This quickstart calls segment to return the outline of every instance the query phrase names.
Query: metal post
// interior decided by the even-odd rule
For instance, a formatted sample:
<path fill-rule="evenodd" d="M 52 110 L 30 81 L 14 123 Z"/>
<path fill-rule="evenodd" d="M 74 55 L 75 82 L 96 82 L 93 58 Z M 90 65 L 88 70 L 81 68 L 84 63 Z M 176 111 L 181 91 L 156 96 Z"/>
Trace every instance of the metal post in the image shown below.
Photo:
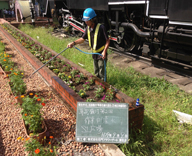
<path fill-rule="evenodd" d="M 34 8 L 32 1 L 33 0 L 29 0 L 30 11 L 31 15 L 32 25 L 35 26 L 35 21 Z"/>

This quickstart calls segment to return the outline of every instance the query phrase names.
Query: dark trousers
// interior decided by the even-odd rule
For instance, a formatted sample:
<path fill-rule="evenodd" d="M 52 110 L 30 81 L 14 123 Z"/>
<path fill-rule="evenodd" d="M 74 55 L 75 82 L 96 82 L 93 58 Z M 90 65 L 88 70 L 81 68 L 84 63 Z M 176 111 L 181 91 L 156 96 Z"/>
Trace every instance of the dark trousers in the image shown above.
<path fill-rule="evenodd" d="M 94 58 L 94 72 L 95 76 L 96 76 L 104 81 L 104 71 L 105 73 L 104 69 L 105 71 L 104 66 L 104 60 L 103 59 L 95 60 Z M 107 59 L 105 59 L 106 67 L 107 65 Z M 107 80 L 107 74 L 106 76 L 106 82 Z"/>

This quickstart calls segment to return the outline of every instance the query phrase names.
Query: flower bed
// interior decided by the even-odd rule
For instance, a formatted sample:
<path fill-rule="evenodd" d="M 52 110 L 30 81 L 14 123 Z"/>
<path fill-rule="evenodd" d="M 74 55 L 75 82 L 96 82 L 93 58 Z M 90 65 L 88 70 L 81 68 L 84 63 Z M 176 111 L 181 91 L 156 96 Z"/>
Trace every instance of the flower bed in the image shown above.
<path fill-rule="evenodd" d="M 11 57 L 11 55 L 7 54 L 4 50 L 6 49 L 6 48 L 0 49 L 0 66 L 2 66 L 1 70 L 3 70 L 3 72 L 10 72 L 9 76 L 6 77 L 9 78 L 9 82 L 12 93 L 9 93 L 13 95 L 14 95 L 16 100 L 17 100 L 16 105 L 18 105 L 21 109 L 22 107 L 21 112 L 20 111 L 23 121 L 23 127 L 25 130 L 26 134 L 28 137 L 27 139 L 20 137 L 16 139 L 24 141 L 25 150 L 27 154 L 31 155 L 38 154 L 38 153 L 44 155 L 56 155 L 56 149 L 51 145 L 51 141 L 50 139 L 47 145 L 46 134 L 47 128 L 43 119 L 41 109 L 46 104 L 42 101 L 45 99 L 39 97 L 38 95 L 31 92 L 27 94 L 26 91 L 26 85 L 23 80 L 23 71 L 17 70 L 17 66 L 13 66 L 14 62 L 12 62 Z M 1 43 L 0 48 L 3 47 Z M 51 139 L 54 136 L 50 136 Z"/>
<path fill-rule="evenodd" d="M 129 124 L 130 128 L 137 128 L 141 129 L 143 121 L 144 113 L 144 107 L 145 106 L 141 105 L 137 107 L 135 105 L 135 100 L 120 92 L 116 93 L 113 91 L 113 87 L 94 76 L 65 58 L 60 55 L 56 60 L 56 62 L 52 61 L 49 65 L 48 63 L 48 67 L 49 68 L 45 67 L 38 71 L 54 89 L 62 96 L 76 112 L 77 102 L 86 101 L 86 100 L 92 102 L 92 101 L 111 102 L 124 102 L 129 103 Z M 17 40 L 12 37 L 8 34 L 1 28 L 0 28 L 7 37 L 18 49 L 31 64 L 37 69 L 43 65 L 42 62 L 45 63 L 49 59 L 57 54 L 57 53 L 39 43 L 35 40 L 31 38 L 17 29 L 10 25 L 2 26 L 17 39 Z M 84 78 L 81 80 L 81 72 Z M 60 70 L 65 70 L 61 74 Z M 21 44 L 26 47 L 25 48 L 21 46 Z M 22 42 L 20 44 L 16 41 Z M 40 52 L 36 51 L 40 49 Z M 80 83 L 79 86 L 76 84 Z M 91 90 L 86 91 L 90 88 Z M 93 84 L 90 82 L 93 81 Z M 40 60 L 43 62 L 38 61 Z M 52 70 L 53 72 L 49 71 Z"/>

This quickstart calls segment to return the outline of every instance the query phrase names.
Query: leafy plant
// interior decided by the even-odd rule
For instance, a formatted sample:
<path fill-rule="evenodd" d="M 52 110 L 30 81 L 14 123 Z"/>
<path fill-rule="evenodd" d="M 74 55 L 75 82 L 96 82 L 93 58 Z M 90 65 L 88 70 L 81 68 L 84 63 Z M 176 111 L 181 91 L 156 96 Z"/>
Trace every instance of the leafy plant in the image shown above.
<path fill-rule="evenodd" d="M 105 99 L 108 101 L 113 99 L 114 97 L 114 89 L 110 87 L 107 91 Z"/>
<path fill-rule="evenodd" d="M 99 86 L 98 84 L 98 89 L 97 87 L 95 93 L 96 93 L 95 97 L 99 97 L 97 98 L 101 97 L 101 93 L 103 93 L 105 89 L 104 85 L 103 85 L 101 82 Z"/>
<path fill-rule="evenodd" d="M 94 99 L 88 98 L 87 98 L 86 102 L 96 102 Z"/>
<path fill-rule="evenodd" d="M 107 102 L 106 95 L 103 96 L 101 101 L 103 102 Z"/>
<path fill-rule="evenodd" d="M 21 111 L 22 117 L 24 121 L 26 126 L 28 126 L 30 133 L 40 133 L 42 130 L 42 122 L 43 120 L 42 115 L 40 111 L 40 110 L 45 104 L 46 103 L 41 103 L 42 101 L 41 97 L 40 99 L 36 94 L 33 98 L 28 97 L 30 96 L 25 96 L 22 100 L 23 102 L 21 106 L 22 110 Z"/>
<path fill-rule="evenodd" d="M 14 64 L 10 58 L 11 56 L 5 52 L 3 51 L 1 52 L 0 53 L 0 63 L 2 67 L 4 70 L 5 71 L 11 71 L 12 68 L 13 70 Z"/>
<path fill-rule="evenodd" d="M 82 89 L 78 92 L 79 96 L 81 96 L 82 98 L 85 97 L 86 97 L 86 92 Z"/>
<path fill-rule="evenodd" d="M 94 81 L 93 76 L 90 76 L 87 81 L 88 81 L 90 85 L 94 84 Z"/>
<path fill-rule="evenodd" d="M 38 141 L 36 139 L 32 138 L 28 138 L 26 139 L 19 137 L 18 140 L 20 140 L 20 139 L 24 141 L 25 152 L 26 150 L 29 154 L 29 156 L 37 156 L 35 155 L 44 156 L 53 156 L 57 155 L 56 149 L 55 145 L 52 149 L 52 138 L 54 137 L 50 136 L 50 142 L 48 143 L 46 143 L 46 136 L 44 139 L 44 146 Z"/>
<path fill-rule="evenodd" d="M 68 86 L 71 88 L 75 91 L 76 91 L 76 87 L 74 86 Z"/>
<path fill-rule="evenodd" d="M 80 72 L 79 77 L 81 80 L 84 79 L 84 75 L 85 74 L 81 73 Z"/>
<path fill-rule="evenodd" d="M 73 69 L 70 73 L 73 78 L 75 78 L 75 75 L 79 73 L 79 71 L 77 69 L 73 68 Z"/>
<path fill-rule="evenodd" d="M 90 89 L 90 86 L 88 81 L 87 80 L 85 84 L 83 84 L 83 86 L 86 91 Z"/>
<path fill-rule="evenodd" d="M 10 86 L 12 91 L 15 96 L 19 96 L 25 94 L 26 89 L 26 85 L 23 80 L 22 77 L 23 79 L 23 73 L 19 71 L 13 70 L 12 70 L 11 74 L 9 76 L 10 82 Z"/>
<path fill-rule="evenodd" d="M 56 75 L 57 74 L 59 73 L 59 69 L 53 69 L 53 71 Z"/>
<path fill-rule="evenodd" d="M 80 82 L 80 78 L 78 76 L 75 80 L 75 81 L 78 85 Z"/>

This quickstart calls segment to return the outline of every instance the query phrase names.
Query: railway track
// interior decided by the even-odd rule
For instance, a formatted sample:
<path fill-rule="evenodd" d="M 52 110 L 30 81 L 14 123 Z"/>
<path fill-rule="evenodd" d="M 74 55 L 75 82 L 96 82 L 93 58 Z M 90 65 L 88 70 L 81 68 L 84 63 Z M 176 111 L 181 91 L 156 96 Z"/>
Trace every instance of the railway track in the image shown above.
<path fill-rule="evenodd" d="M 182 63 L 162 58 L 158 58 L 157 56 L 152 56 L 149 58 L 128 52 L 121 52 L 116 49 L 117 48 L 111 47 L 110 48 L 114 53 L 109 55 L 109 61 L 110 61 L 115 65 L 122 67 L 127 67 L 131 66 L 132 67 L 139 72 L 150 76 L 153 77 L 163 78 L 168 81 L 179 86 L 181 90 L 183 90 L 191 94 L 192 94 L 192 66 Z M 61 39 L 67 36 L 63 30 L 58 30 L 58 29 L 53 32 L 52 33 L 53 36 L 61 38 Z M 87 44 L 87 48 L 88 47 L 88 43 L 85 43 L 85 46 L 83 45 L 85 48 Z"/>

